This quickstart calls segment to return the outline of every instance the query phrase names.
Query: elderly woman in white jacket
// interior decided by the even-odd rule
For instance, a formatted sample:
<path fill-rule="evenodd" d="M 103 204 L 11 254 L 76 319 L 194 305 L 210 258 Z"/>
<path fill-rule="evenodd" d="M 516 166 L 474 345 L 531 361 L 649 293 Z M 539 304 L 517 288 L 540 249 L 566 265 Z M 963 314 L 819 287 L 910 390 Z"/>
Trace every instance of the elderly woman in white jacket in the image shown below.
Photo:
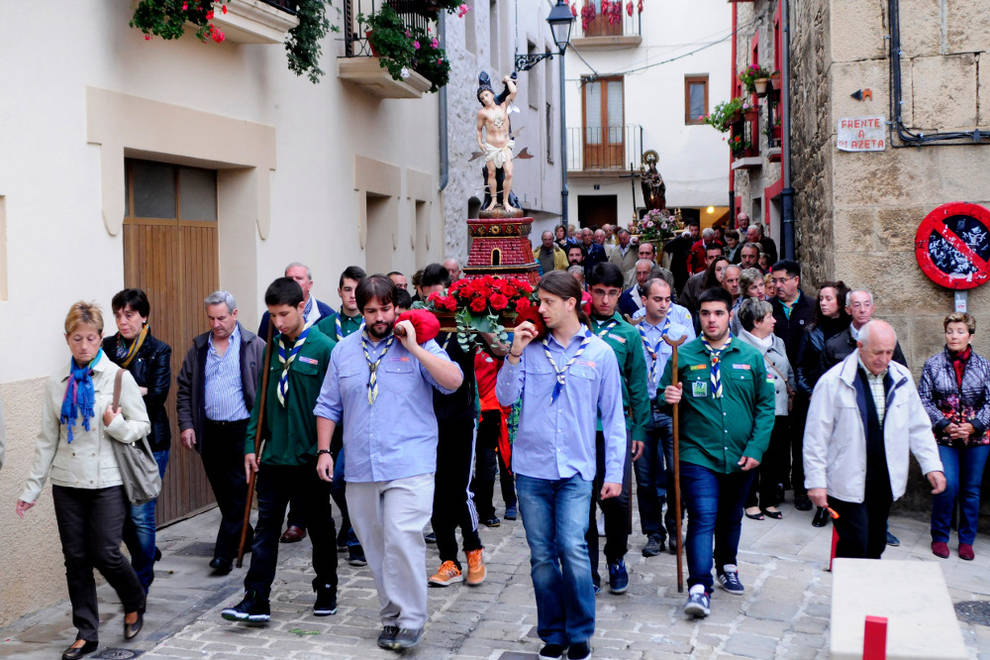
<path fill-rule="evenodd" d="M 809 497 L 816 506 L 831 506 L 840 516 L 833 521 L 838 537 L 836 556 L 879 559 L 886 545 L 886 525 L 891 503 L 905 493 L 910 453 L 914 455 L 936 495 L 945 489 L 945 477 L 929 419 L 908 369 L 892 360 L 897 335 L 889 324 L 875 320 L 864 325 L 860 332 L 856 350 L 822 376 L 812 394 L 805 427 L 804 452 L 805 483 Z"/>
<path fill-rule="evenodd" d="M 122 528 L 129 510 L 112 442 L 132 443 L 150 432 L 150 422 L 136 381 L 124 370 L 118 409 L 112 407 L 115 376 L 119 368 L 101 352 L 103 320 L 98 306 L 80 301 L 71 306 L 65 321 L 65 336 L 72 355 L 68 368 L 51 378 L 46 384 L 42 410 L 42 425 L 37 442 L 33 468 L 15 508 L 21 518 L 35 503 L 50 475 L 54 507 L 64 556 L 73 622 L 78 631 L 76 641 L 63 653 L 63 660 L 74 660 L 96 650 L 98 643 L 98 603 L 93 571 L 96 567 L 116 591 L 124 607 L 124 639 L 136 637 L 142 626 L 146 595 L 132 567 L 120 551 Z"/>
<path fill-rule="evenodd" d="M 766 517 L 780 519 L 783 515 L 779 508 L 783 493 L 783 482 L 789 471 L 788 467 L 788 417 L 790 405 L 790 392 L 794 391 L 795 381 L 793 371 L 786 354 L 786 348 L 782 339 L 773 334 L 775 323 L 772 306 L 769 302 L 753 297 L 743 299 L 738 307 L 739 339 L 755 348 L 763 355 L 768 378 L 773 382 L 775 393 L 775 421 L 768 448 L 752 482 L 745 504 L 745 516 L 755 520 L 762 520 Z"/>

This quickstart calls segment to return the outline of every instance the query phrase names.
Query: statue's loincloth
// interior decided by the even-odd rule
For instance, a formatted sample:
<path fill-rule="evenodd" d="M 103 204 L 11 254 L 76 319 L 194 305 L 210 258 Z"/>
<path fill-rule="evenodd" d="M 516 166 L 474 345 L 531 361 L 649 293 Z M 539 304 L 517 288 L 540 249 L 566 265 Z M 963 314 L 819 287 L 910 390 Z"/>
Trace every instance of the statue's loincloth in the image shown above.
<path fill-rule="evenodd" d="M 511 150 L 514 146 L 514 140 L 509 139 L 505 146 L 501 148 L 485 143 L 485 161 L 493 163 L 496 168 L 502 168 L 506 162 L 511 160 L 513 155 Z"/>

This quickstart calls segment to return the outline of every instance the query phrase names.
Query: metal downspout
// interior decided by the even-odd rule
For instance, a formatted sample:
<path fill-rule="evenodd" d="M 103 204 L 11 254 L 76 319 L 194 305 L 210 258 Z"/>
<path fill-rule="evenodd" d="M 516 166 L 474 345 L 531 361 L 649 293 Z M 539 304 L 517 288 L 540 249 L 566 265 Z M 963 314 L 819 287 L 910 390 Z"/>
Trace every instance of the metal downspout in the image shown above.
<path fill-rule="evenodd" d="M 445 85 L 438 91 L 439 115 L 439 191 L 443 191 L 449 183 L 448 135 L 447 130 L 448 118 L 447 95 L 447 86 Z M 438 19 L 438 37 L 440 48 L 446 50 L 445 38 L 446 34 L 445 25 L 445 12 L 440 12 Z"/>
<path fill-rule="evenodd" d="M 790 69 L 790 55 L 789 0 L 781 0 L 781 19 L 783 31 L 782 56 L 782 79 L 781 102 L 783 110 L 782 141 L 782 157 L 781 161 L 783 185 L 781 193 L 782 239 L 781 252 L 785 259 L 795 260 L 795 236 L 793 203 L 794 191 L 791 185 L 791 113 L 790 100 L 791 92 Z"/>

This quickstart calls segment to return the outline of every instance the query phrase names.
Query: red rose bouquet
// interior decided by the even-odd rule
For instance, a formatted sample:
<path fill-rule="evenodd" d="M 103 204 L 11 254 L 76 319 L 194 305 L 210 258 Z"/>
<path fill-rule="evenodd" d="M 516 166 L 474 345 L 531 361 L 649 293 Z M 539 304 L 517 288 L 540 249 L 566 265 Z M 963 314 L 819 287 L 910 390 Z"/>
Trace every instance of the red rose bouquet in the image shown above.
<path fill-rule="evenodd" d="M 465 347 L 474 341 L 477 333 L 492 333 L 504 342 L 507 335 L 505 324 L 514 320 L 516 315 L 535 307 L 533 298 L 534 288 L 527 280 L 518 278 L 506 278 L 487 275 L 479 278 L 457 280 L 446 291 L 431 293 L 426 302 L 426 308 L 436 312 L 453 313 L 457 328 L 458 340 Z"/>

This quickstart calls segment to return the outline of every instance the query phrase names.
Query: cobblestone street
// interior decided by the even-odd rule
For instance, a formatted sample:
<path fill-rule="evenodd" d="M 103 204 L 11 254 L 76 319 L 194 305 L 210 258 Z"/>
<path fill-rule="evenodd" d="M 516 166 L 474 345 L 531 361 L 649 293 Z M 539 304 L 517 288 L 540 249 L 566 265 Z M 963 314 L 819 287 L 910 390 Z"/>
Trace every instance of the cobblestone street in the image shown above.
<path fill-rule="evenodd" d="M 744 521 L 739 562 L 746 595 L 737 597 L 715 590 L 711 616 L 701 621 L 686 620 L 681 611 L 685 596 L 677 593 L 674 556 L 667 554 L 648 559 L 641 556 L 642 535 L 633 534 L 627 559 L 631 583 L 626 595 L 599 594 L 597 602 L 597 628 L 592 645 L 595 658 L 778 658 L 790 660 L 827 657 L 831 575 L 823 570 L 831 530 L 812 528 L 809 515 L 797 512 L 787 503 L 784 520 Z M 91 658 L 134 657 L 117 651 L 141 652 L 141 658 L 394 658 L 395 654 L 378 649 L 375 643 L 379 630 L 377 597 L 369 570 L 340 563 L 339 613 L 327 618 L 313 618 L 309 542 L 280 546 L 280 564 L 272 595 L 272 622 L 264 627 L 248 627 L 221 620 L 220 609 L 239 600 L 244 568 L 221 578 L 207 576 L 218 512 L 213 510 L 164 529 L 158 540 L 164 555 L 156 570 L 144 632 L 131 644 L 122 642 L 119 606 L 115 601 L 101 601 L 101 650 Z M 422 643 L 407 657 L 505 659 L 535 658 L 540 645 L 535 635 L 536 613 L 522 523 L 518 520 L 494 529 L 482 528 L 488 571 L 486 583 L 474 589 L 462 584 L 429 590 L 430 619 Z M 26 617 L 1 632 L 0 656 L 30 659 L 54 657 L 74 639 L 67 601 Z M 954 602 L 990 599 L 990 545 L 983 536 L 976 543 L 977 560 L 965 563 L 955 556 L 940 562 Z M 888 548 L 884 558 L 935 561 L 928 548 L 927 523 L 895 515 L 890 528 L 903 541 L 900 548 Z M 963 636 L 972 657 L 990 657 L 990 627 L 962 623 Z M 429 569 L 436 569 L 436 548 L 428 546 Z M 104 584 L 100 596 L 114 598 Z"/>

